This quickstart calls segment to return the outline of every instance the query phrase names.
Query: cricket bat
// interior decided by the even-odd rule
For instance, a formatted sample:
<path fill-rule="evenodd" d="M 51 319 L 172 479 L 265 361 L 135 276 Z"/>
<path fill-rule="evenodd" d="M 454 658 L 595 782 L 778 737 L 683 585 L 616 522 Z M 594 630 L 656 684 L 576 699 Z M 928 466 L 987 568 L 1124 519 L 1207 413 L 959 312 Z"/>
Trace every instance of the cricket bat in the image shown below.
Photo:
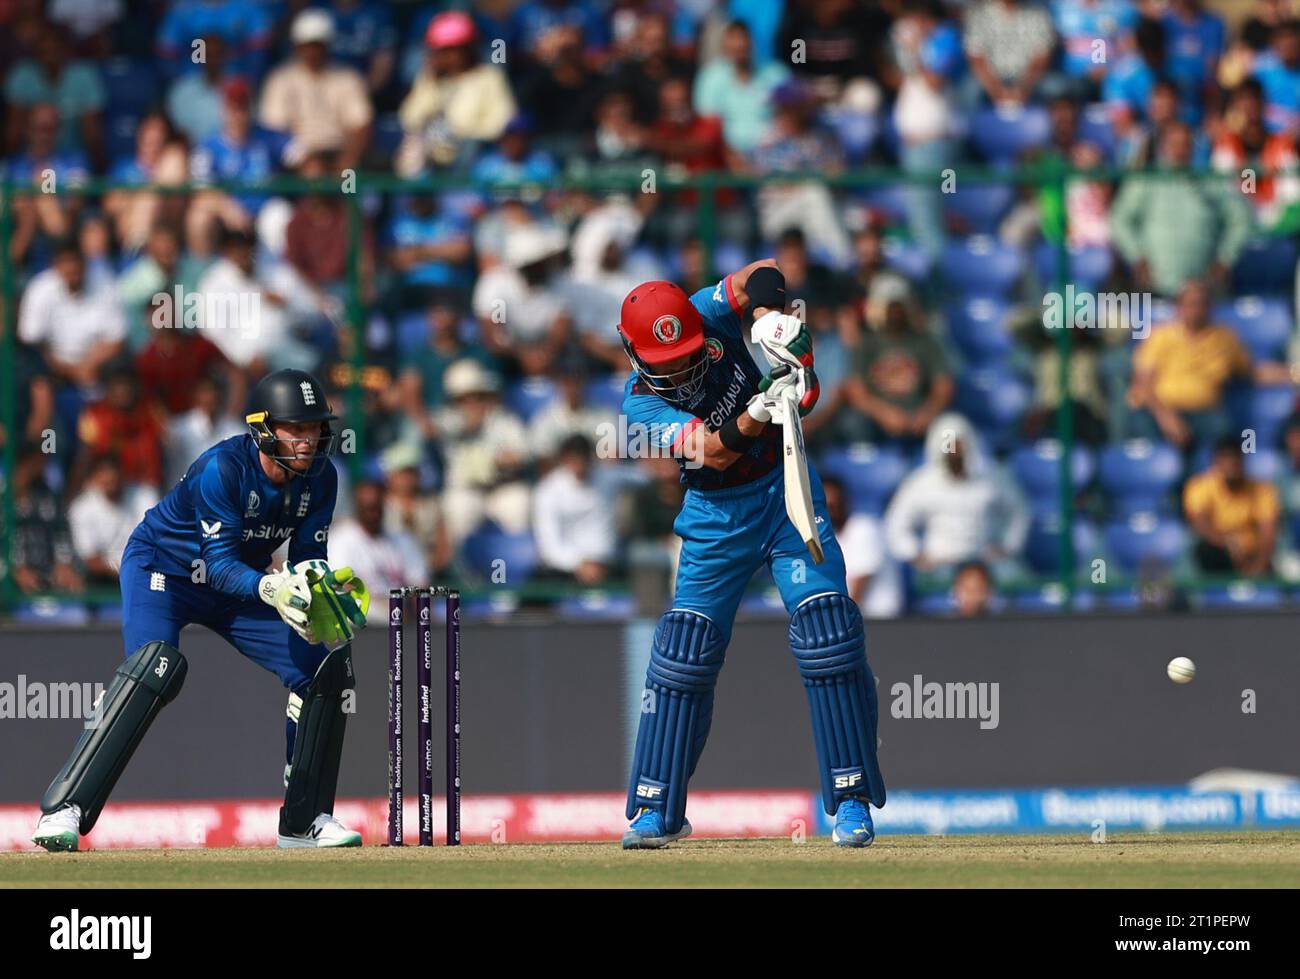
<path fill-rule="evenodd" d="M 797 395 L 792 387 L 782 394 L 785 404 L 785 416 L 782 432 L 784 464 L 784 493 L 787 516 L 806 544 L 815 564 L 821 564 L 824 558 L 817 529 Z"/>

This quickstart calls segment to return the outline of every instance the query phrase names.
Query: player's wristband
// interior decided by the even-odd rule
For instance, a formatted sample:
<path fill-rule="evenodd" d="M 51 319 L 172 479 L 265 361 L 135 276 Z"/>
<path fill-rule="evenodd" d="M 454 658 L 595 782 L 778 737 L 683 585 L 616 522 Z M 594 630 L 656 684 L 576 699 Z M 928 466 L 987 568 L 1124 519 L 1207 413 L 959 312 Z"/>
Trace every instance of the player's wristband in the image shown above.
<path fill-rule="evenodd" d="M 766 308 L 780 312 L 784 312 L 786 304 L 786 288 L 784 274 L 776 267 L 762 266 L 752 271 L 748 278 L 745 287 L 751 309 Z"/>
<path fill-rule="evenodd" d="M 718 432 L 720 440 L 724 447 L 734 452 L 745 454 L 758 440 L 758 436 L 749 436 L 740 431 L 738 422 L 739 416 L 736 416 L 724 423 Z"/>

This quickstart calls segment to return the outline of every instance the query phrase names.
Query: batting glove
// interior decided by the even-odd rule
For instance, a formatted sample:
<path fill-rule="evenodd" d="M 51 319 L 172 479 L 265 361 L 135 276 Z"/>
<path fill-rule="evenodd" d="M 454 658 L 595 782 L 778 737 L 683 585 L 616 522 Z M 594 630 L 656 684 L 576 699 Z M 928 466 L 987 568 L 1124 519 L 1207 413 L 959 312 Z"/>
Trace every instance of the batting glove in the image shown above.
<path fill-rule="evenodd" d="M 806 325 L 796 317 L 771 310 L 755 321 L 751 329 L 751 340 L 760 347 L 771 367 L 788 366 L 793 370 L 812 367 L 814 359 L 811 334 Z"/>
<path fill-rule="evenodd" d="M 792 371 L 788 366 L 782 365 L 775 368 L 759 382 L 759 393 L 752 398 L 747 406 L 748 413 L 758 421 L 776 424 L 783 424 L 786 416 L 786 394 L 792 390 L 797 398 L 801 390 L 802 378 L 801 372 Z"/>
<path fill-rule="evenodd" d="M 820 386 L 814 370 L 810 367 L 802 367 L 788 374 L 777 376 L 786 368 L 778 367 L 760 381 L 760 391 L 765 392 L 775 387 L 778 395 L 783 393 L 786 388 L 793 387 L 798 405 L 801 419 L 809 414 L 819 399 L 820 393 Z"/>
<path fill-rule="evenodd" d="M 783 424 L 785 419 L 785 402 L 779 392 L 775 395 L 768 392 L 760 392 L 752 397 L 748 403 L 746 410 L 749 415 L 757 421 L 764 423 Z"/>

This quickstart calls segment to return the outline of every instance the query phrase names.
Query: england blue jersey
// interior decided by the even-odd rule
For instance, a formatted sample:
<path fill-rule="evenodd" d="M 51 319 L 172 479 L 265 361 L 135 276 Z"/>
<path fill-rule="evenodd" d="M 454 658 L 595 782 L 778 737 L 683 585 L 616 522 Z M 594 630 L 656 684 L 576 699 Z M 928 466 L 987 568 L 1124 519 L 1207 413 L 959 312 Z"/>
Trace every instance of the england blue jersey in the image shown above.
<path fill-rule="evenodd" d="M 257 585 L 277 548 L 289 540 L 288 560 L 327 559 L 327 537 L 337 497 L 337 473 L 330 463 L 315 477 L 296 477 L 281 487 L 271 482 L 261 467 L 257 445 L 249 434 L 228 438 L 202 453 L 168 494 L 148 512 L 131 536 L 130 549 L 145 550 L 146 569 L 193 578 L 197 569 L 202 568 L 208 585 L 217 592 L 248 598 L 257 598 Z"/>
<path fill-rule="evenodd" d="M 699 392 L 688 404 L 672 404 L 656 394 L 633 372 L 626 384 L 622 411 L 627 418 L 630 444 L 647 437 L 660 450 L 679 451 L 687 437 L 702 425 L 711 433 L 744 410 L 764 375 L 753 359 L 745 342 L 741 307 L 734 294 L 730 275 L 711 288 L 700 289 L 689 300 L 702 315 L 705 340 L 705 353 L 711 362 Z M 740 486 L 770 473 L 781 461 L 780 429 L 770 424 L 747 451 L 725 470 L 716 470 L 679 459 L 682 482 L 690 488 L 705 491 Z"/>

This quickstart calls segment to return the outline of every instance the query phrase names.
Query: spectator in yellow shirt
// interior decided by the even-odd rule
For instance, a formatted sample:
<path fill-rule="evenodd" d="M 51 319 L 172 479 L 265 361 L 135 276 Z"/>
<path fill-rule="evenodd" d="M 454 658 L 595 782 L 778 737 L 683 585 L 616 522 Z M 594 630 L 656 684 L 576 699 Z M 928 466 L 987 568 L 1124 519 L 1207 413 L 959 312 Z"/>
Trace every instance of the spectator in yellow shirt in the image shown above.
<path fill-rule="evenodd" d="M 1178 319 L 1155 329 L 1134 353 L 1134 373 L 1128 396 L 1128 406 L 1137 410 L 1130 420 L 1130 434 L 1135 437 L 1157 438 L 1161 436 L 1182 449 L 1218 439 L 1229 431 L 1229 420 L 1223 406 L 1224 389 L 1233 379 L 1248 378 L 1263 384 L 1290 382 L 1287 366 L 1269 362 L 1253 363 L 1249 353 L 1231 328 L 1210 323 L 1210 295 L 1207 286 L 1194 279 L 1183 286 L 1178 297 Z"/>
<path fill-rule="evenodd" d="M 1201 569 L 1208 572 L 1234 572 L 1247 575 L 1264 575 L 1269 573 L 1276 542 L 1281 503 L 1276 488 L 1270 483 L 1246 478 L 1241 444 L 1232 436 L 1217 442 L 1209 469 L 1189 479 L 1184 489 L 1184 508 L 1186 517 L 1198 538 L 1194 554 Z"/>
<path fill-rule="evenodd" d="M 421 173 L 431 163 L 442 168 L 451 165 L 477 142 L 487 143 L 497 140 L 518 111 L 506 74 L 498 65 L 480 61 L 477 51 L 478 35 L 471 17 L 462 11 L 447 11 L 433 18 L 426 33 L 427 61 L 399 108 L 399 119 L 405 136 L 393 162 L 396 173 L 410 178 Z"/>

